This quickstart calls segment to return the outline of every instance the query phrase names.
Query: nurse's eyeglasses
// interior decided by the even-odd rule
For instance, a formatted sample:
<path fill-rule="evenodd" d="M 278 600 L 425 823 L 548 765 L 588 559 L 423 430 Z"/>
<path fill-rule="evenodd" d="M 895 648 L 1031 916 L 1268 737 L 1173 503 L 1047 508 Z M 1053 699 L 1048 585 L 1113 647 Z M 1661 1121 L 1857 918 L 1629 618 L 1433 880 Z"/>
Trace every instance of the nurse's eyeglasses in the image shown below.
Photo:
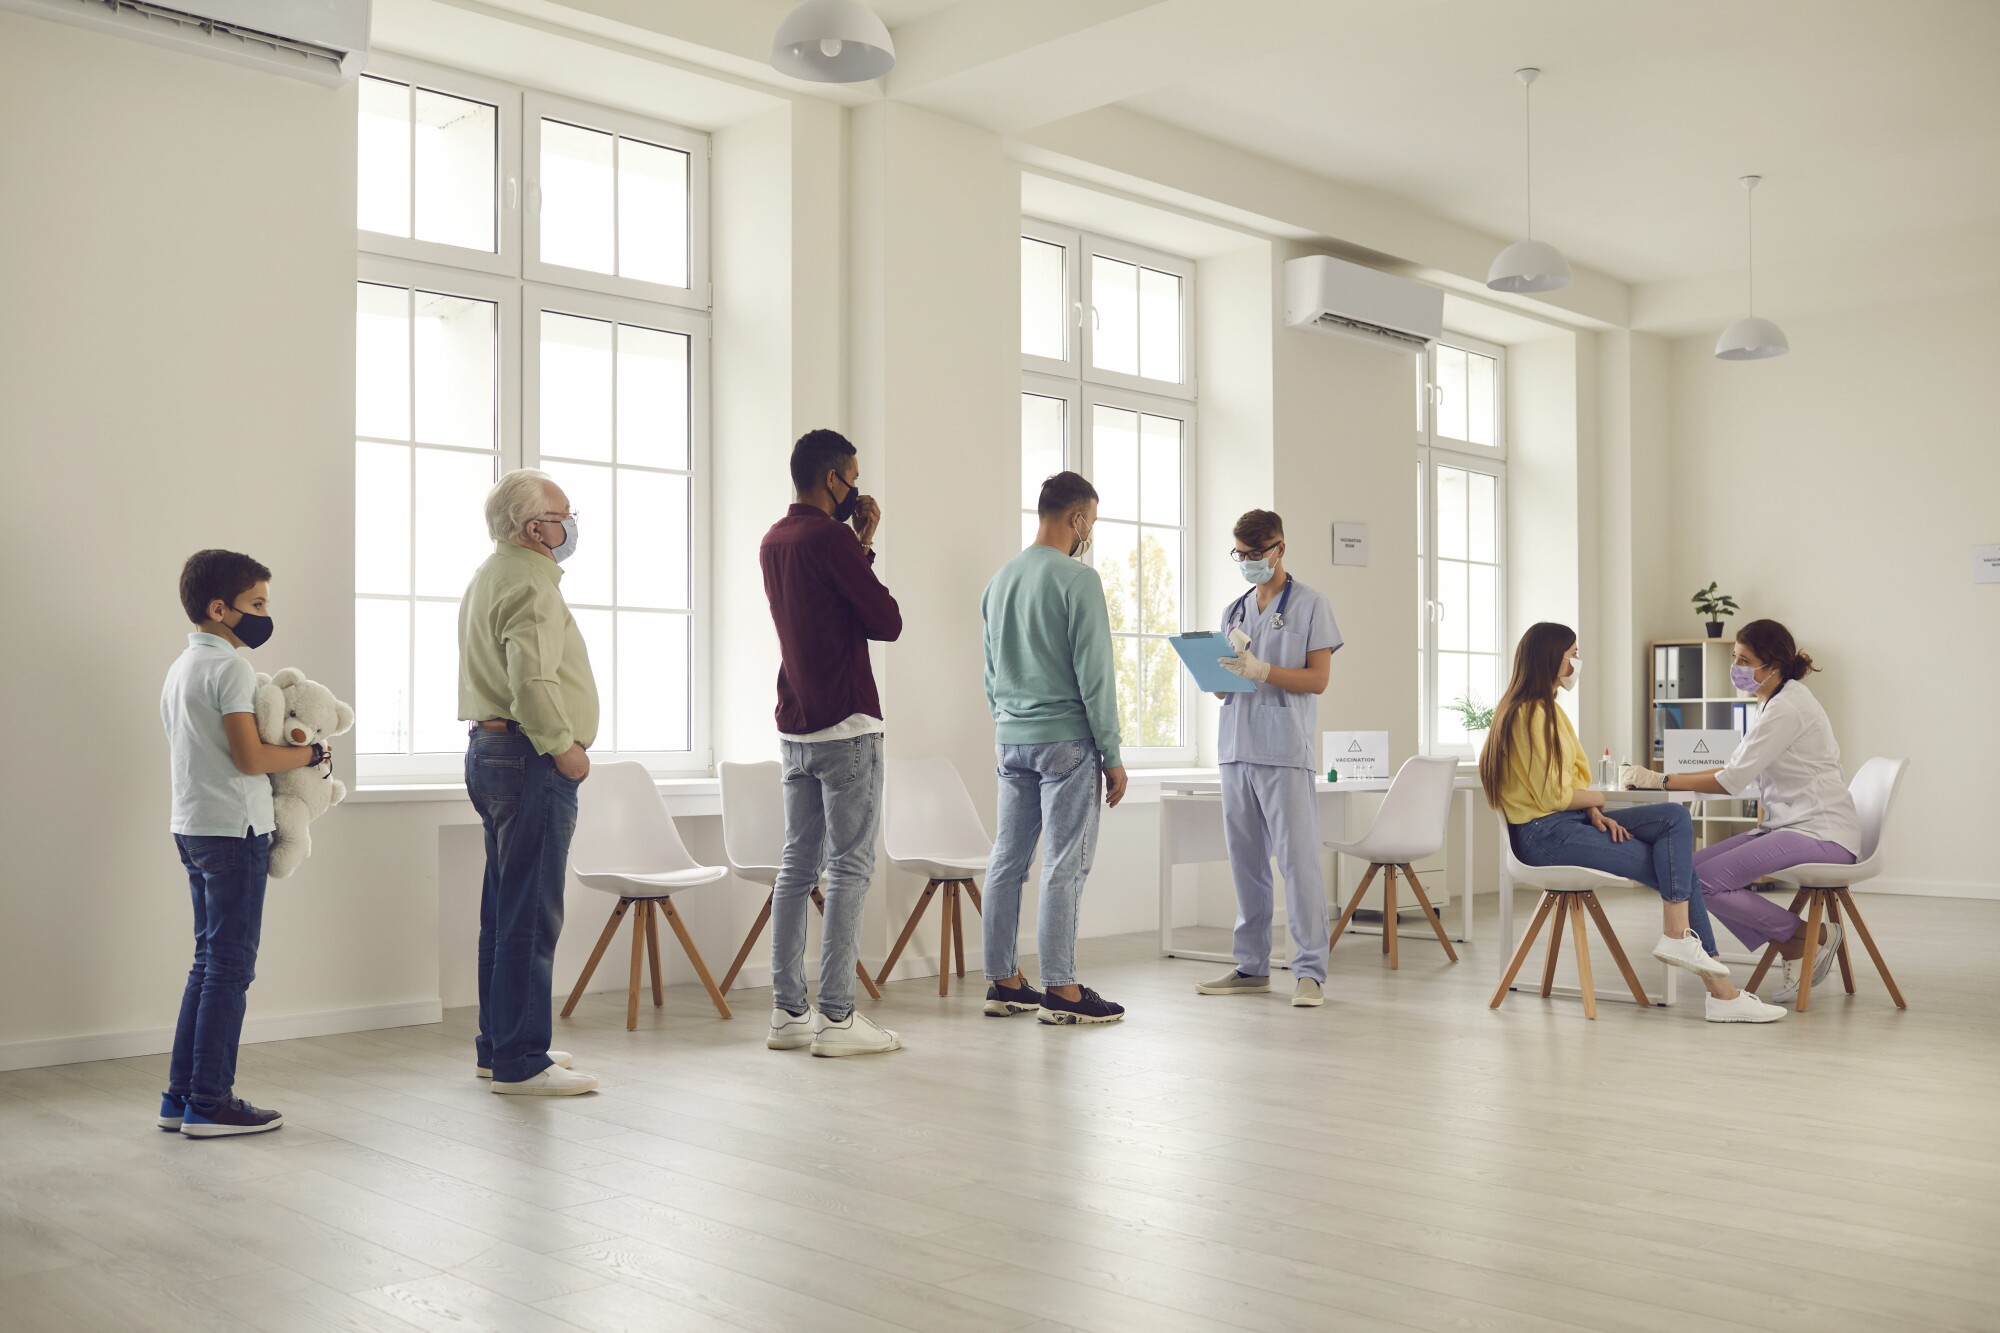
<path fill-rule="evenodd" d="M 1263 548 L 1250 550 L 1239 550 L 1232 547 L 1228 553 L 1231 559 L 1239 563 L 1255 559 L 1260 559 L 1284 543 L 1282 539 Z"/>

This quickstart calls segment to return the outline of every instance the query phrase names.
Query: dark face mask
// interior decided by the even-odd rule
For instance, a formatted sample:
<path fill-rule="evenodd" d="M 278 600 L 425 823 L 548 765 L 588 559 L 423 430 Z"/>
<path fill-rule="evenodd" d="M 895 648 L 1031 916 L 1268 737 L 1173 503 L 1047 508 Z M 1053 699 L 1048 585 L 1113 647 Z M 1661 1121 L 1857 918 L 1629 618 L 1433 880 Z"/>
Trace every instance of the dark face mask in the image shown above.
<path fill-rule="evenodd" d="M 832 516 L 837 521 L 843 523 L 849 522 L 857 510 L 860 498 L 858 488 L 848 484 L 842 479 L 843 485 L 848 485 L 847 493 L 844 498 L 837 500 Z M 829 485 L 828 489 L 830 498 L 833 492 Z"/>
<path fill-rule="evenodd" d="M 274 620 L 270 617 L 239 611 L 239 622 L 228 627 L 247 648 L 256 649 L 268 641 L 274 632 Z"/>

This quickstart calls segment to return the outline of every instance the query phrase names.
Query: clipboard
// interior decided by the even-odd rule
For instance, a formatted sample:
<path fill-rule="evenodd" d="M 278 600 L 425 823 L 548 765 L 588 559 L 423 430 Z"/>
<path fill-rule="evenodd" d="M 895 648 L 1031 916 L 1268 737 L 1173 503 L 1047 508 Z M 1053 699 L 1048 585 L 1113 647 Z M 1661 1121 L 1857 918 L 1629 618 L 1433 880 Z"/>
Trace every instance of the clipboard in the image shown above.
<path fill-rule="evenodd" d="M 1257 685 L 1222 668 L 1219 664 L 1222 657 L 1235 657 L 1236 651 L 1226 635 L 1213 631 L 1194 631 L 1168 639 L 1202 691 L 1212 693 L 1247 693 L 1255 691 Z"/>

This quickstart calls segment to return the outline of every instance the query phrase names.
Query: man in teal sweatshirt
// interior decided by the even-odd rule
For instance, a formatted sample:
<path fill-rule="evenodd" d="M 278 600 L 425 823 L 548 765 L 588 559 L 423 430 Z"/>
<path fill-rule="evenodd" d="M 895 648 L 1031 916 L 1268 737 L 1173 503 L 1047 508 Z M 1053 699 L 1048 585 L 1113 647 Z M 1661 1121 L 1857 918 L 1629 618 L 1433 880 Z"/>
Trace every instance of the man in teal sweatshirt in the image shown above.
<path fill-rule="evenodd" d="M 1094 850 L 1101 811 L 1099 775 L 1104 776 L 1103 804 L 1117 806 L 1127 787 L 1121 757 L 1114 660 L 1106 603 L 1098 574 L 1079 559 L 1088 549 L 1098 507 L 1098 494 L 1087 480 L 1071 471 L 1049 477 L 1039 495 L 1037 540 L 995 574 L 983 597 L 986 690 L 996 727 L 999 786 L 996 842 L 988 874 L 983 914 L 987 1015 L 1003 1017 L 1033 1009 L 1044 1024 L 1117 1022 L 1125 1010 L 1076 982 L 1074 957 L 1078 904 Z M 1045 832 L 1038 946 L 1043 991 L 1030 986 L 1017 966 L 1016 941 L 1021 892 L 1030 861 Z"/>

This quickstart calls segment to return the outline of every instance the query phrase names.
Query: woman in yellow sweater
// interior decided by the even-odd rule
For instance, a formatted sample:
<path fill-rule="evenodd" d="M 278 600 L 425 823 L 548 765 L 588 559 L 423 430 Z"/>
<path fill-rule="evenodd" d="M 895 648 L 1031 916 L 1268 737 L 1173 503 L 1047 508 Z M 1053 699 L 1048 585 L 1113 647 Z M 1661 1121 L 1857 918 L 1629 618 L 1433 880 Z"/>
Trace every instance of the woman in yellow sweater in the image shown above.
<path fill-rule="evenodd" d="M 1670 803 L 1635 805 L 1615 821 L 1605 814 L 1603 793 L 1589 789 L 1590 772 L 1574 730 L 1556 700 L 1556 690 L 1573 688 L 1578 664 L 1576 634 L 1568 627 L 1543 621 L 1529 628 L 1517 647 L 1511 682 L 1496 708 L 1493 726 L 1480 760 L 1481 781 L 1490 805 L 1503 812 L 1515 855 L 1526 865 L 1573 865 L 1601 871 L 1653 887 L 1663 898 L 1663 933 L 1652 952 L 1659 961 L 1696 973 L 1709 991 L 1704 1013 L 1710 1022 L 1768 1022 L 1783 1018 L 1785 1011 L 1733 986 L 1727 966 L 1714 957 L 1716 944 L 1695 874 L 1691 820 L 1685 807 Z"/>

